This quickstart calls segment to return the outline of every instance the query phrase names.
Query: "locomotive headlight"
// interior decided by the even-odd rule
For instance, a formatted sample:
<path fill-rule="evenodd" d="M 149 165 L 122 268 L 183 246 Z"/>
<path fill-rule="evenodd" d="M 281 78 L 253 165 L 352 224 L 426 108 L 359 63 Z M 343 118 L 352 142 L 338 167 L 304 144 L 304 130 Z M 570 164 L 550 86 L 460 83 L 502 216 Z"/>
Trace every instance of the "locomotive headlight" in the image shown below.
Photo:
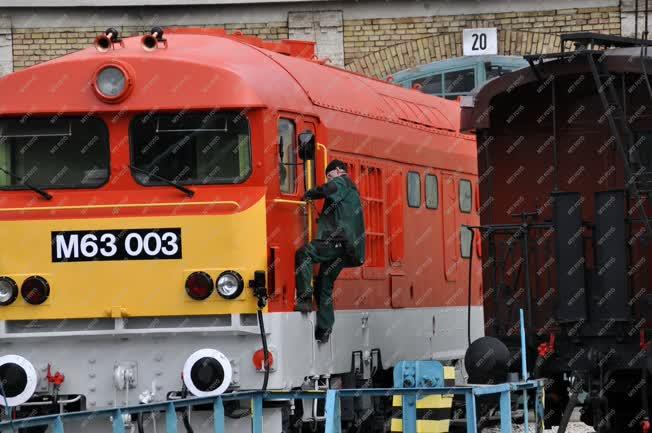
<path fill-rule="evenodd" d="M 0 306 L 5 306 L 9 305 L 14 302 L 18 295 L 18 287 L 16 283 L 13 279 L 6 277 L 0 277 Z"/>
<path fill-rule="evenodd" d="M 133 73 L 132 69 L 129 65 L 115 62 L 110 64 L 106 64 L 97 69 L 92 82 L 94 90 L 98 98 L 108 103 L 117 103 L 123 101 L 129 94 L 133 86 Z"/>
<path fill-rule="evenodd" d="M 126 87 L 126 77 L 124 73 L 116 67 L 110 66 L 101 70 L 98 75 L 96 83 L 99 91 L 105 96 L 109 98 L 115 98 L 122 94 Z"/>
<path fill-rule="evenodd" d="M 244 286 L 244 282 L 241 276 L 237 272 L 233 271 L 225 271 L 218 276 L 217 281 L 217 291 L 219 295 L 226 299 L 234 299 L 238 297 L 243 292 Z"/>

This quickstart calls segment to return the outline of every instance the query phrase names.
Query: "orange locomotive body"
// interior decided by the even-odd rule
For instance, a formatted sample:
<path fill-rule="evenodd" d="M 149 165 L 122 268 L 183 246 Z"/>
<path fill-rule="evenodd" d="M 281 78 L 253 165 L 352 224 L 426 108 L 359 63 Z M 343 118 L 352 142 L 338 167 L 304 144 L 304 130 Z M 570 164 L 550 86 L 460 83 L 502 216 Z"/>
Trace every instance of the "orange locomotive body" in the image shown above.
<path fill-rule="evenodd" d="M 185 365 L 184 384 L 195 394 L 261 386 L 260 355 L 254 364 L 251 356 L 260 349 L 254 281 L 264 273 L 268 299 L 264 317 L 273 364 L 269 376 L 270 388 L 292 388 L 325 376 L 333 380 L 351 373 L 352 361 L 374 366 L 364 376 L 392 367 L 399 359 L 428 357 L 453 362 L 463 358 L 469 331 L 475 338 L 484 334 L 479 260 L 474 262 L 469 290 L 469 258 L 480 251 L 462 224 L 478 225 L 477 164 L 474 137 L 459 133 L 459 104 L 344 71 L 315 59 L 313 43 L 293 41 L 271 42 L 218 30 L 176 29 L 161 33 L 152 36 L 119 40 L 110 32 L 98 39 L 96 46 L 1 78 L 0 85 L 0 233 L 5 247 L 0 255 L 1 336 L 0 363 L 33 364 L 35 388 L 17 386 L 15 400 L 49 392 L 38 381 L 48 363 L 66 375 L 58 393 L 84 396 L 88 407 L 132 403 L 127 389 L 146 390 L 154 380 L 160 392 L 180 389 L 179 372 Z M 315 231 L 316 213 L 300 199 L 308 186 L 325 182 L 323 168 L 333 157 L 345 161 L 363 199 L 367 255 L 364 266 L 345 270 L 335 284 L 336 323 L 330 344 L 316 345 L 313 334 L 313 316 L 295 313 L 294 253 Z M 217 349 L 212 371 L 222 371 L 219 386 L 192 382 L 188 355 L 204 347 Z M 308 131 L 317 139 L 315 160 L 301 161 L 297 134 Z M 88 375 L 114 377 L 130 370 L 138 379 L 124 384 L 101 381 L 89 392 Z M 472 308 L 467 330 L 467 304 L 470 297 Z"/>

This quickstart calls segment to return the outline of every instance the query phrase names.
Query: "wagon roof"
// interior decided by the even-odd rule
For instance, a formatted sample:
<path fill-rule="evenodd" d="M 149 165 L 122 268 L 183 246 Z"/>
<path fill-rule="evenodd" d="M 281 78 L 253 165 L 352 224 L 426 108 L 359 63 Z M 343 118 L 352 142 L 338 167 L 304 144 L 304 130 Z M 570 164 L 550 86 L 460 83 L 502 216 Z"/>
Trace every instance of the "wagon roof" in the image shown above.
<path fill-rule="evenodd" d="M 538 68 L 539 78 L 532 68 L 528 66 L 493 79 L 480 86 L 462 100 L 461 131 L 471 131 L 490 127 L 492 100 L 499 95 L 511 93 L 517 88 L 536 82 L 544 85 L 555 77 L 592 73 L 586 58 L 586 53 L 593 55 L 597 61 L 604 61 L 609 73 L 633 73 L 640 74 L 644 71 L 652 71 L 652 48 L 649 48 L 649 55 L 641 57 L 641 47 L 630 47 L 626 48 L 617 48 L 604 51 L 586 51 L 581 54 L 574 52 L 568 52 L 559 58 L 549 54 L 540 65 L 534 64 Z"/>

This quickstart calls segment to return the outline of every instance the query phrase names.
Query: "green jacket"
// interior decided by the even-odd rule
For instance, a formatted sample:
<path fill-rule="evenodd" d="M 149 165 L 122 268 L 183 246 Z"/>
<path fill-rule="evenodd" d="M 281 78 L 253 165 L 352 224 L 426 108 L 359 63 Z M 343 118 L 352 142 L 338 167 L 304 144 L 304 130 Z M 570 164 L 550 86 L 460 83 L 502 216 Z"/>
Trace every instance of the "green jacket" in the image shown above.
<path fill-rule="evenodd" d="M 317 239 L 334 243 L 342 243 L 346 250 L 345 267 L 353 267 L 360 266 L 364 263 L 365 253 L 365 231 L 362 205 L 359 192 L 354 183 L 346 176 L 340 176 L 320 186 L 306 192 L 305 197 L 311 199 L 318 199 L 325 198 L 324 206 L 318 220 L 318 226 Z"/>

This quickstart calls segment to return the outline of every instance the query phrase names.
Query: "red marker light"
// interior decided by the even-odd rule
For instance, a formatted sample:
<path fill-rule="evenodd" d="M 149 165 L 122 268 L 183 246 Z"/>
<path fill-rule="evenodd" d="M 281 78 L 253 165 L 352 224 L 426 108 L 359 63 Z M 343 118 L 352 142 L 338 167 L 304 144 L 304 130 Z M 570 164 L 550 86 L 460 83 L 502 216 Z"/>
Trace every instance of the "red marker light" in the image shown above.
<path fill-rule="evenodd" d="M 260 371 L 264 371 L 264 350 L 259 348 L 254 354 L 252 358 L 253 363 L 255 368 Z M 268 364 L 271 371 L 272 365 L 273 367 L 274 359 L 272 353 L 268 350 Z"/>
<path fill-rule="evenodd" d="M 50 288 L 48 282 L 43 278 L 39 276 L 29 276 L 23 283 L 21 287 L 21 295 L 28 304 L 37 305 L 44 303 L 48 299 L 50 292 Z"/>
<path fill-rule="evenodd" d="M 186 280 L 185 288 L 187 293 L 192 299 L 199 300 L 203 300 L 209 297 L 213 290 L 213 282 L 210 276 L 204 272 L 199 271 L 191 273 Z"/>

